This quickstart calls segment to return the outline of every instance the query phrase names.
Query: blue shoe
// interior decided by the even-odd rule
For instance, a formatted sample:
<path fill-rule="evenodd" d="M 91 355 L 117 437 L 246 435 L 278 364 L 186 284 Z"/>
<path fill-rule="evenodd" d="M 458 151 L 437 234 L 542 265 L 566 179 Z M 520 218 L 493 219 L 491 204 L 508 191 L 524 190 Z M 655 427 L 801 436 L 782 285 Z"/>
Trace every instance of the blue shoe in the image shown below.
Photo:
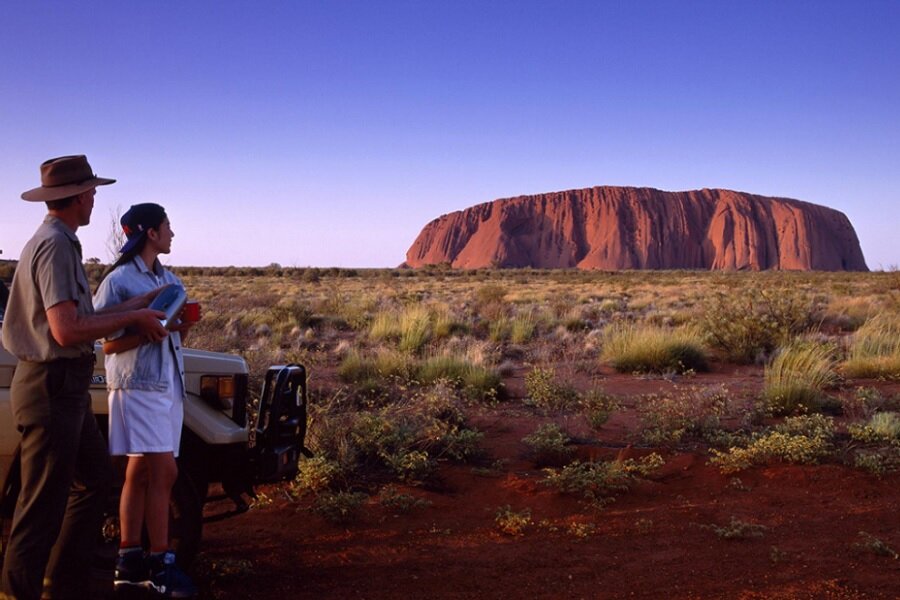
<path fill-rule="evenodd" d="M 150 582 L 150 568 L 142 549 L 136 549 L 119 554 L 116 561 L 113 584 L 116 591 L 126 588 L 138 587 L 139 588 L 147 588 Z"/>
<path fill-rule="evenodd" d="M 192 598 L 197 595 L 198 589 L 187 574 L 182 571 L 175 563 L 175 554 L 171 552 L 166 552 L 160 555 L 151 555 L 149 559 L 151 573 L 150 578 L 150 589 L 164 598 Z"/>

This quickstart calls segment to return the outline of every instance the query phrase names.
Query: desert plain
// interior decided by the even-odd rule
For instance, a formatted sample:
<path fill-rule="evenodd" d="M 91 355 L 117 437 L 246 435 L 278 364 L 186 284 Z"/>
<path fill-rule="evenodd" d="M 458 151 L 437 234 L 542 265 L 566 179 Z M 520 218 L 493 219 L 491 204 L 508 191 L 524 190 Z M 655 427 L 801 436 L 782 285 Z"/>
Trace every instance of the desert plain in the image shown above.
<path fill-rule="evenodd" d="M 202 550 L 194 568 L 205 598 L 900 598 L 900 272 L 832 273 L 768 272 L 391 269 L 380 270 L 294 269 L 273 266 L 263 269 L 177 269 L 191 295 L 204 305 L 204 317 L 187 342 L 193 347 L 241 354 L 250 363 L 254 391 L 267 364 L 297 362 L 309 369 L 311 459 L 302 459 L 296 480 L 260 487 L 248 513 L 221 520 L 229 501 L 209 501 Z"/>

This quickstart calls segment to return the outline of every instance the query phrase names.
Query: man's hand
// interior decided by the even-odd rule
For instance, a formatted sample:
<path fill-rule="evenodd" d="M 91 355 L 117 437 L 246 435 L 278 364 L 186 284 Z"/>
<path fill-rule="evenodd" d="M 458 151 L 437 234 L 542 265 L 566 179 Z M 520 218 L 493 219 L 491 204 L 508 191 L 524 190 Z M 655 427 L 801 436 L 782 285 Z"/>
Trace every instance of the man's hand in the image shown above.
<path fill-rule="evenodd" d="M 162 341 L 168 336 L 168 332 L 162 325 L 160 320 L 166 317 L 164 312 L 144 308 L 135 311 L 135 317 L 133 325 L 134 329 L 149 342 L 158 343 Z"/>

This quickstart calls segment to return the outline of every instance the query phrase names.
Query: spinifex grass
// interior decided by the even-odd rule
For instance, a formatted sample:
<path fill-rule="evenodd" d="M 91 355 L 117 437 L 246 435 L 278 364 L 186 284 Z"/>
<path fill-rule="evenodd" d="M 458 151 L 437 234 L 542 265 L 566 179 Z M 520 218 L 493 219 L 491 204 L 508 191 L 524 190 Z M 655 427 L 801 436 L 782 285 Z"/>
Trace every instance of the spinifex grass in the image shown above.
<path fill-rule="evenodd" d="M 855 332 L 847 360 L 842 367 L 843 373 L 847 376 L 856 378 L 893 377 L 900 377 L 900 315 L 893 313 L 884 313 L 869 320 Z"/>
<path fill-rule="evenodd" d="M 836 364 L 830 347 L 824 345 L 798 342 L 783 347 L 765 369 L 765 384 L 763 392 L 763 398 L 767 409 L 774 414 L 790 414 L 803 411 L 816 405 L 824 390 L 836 383 L 837 378 L 834 368 Z"/>
<path fill-rule="evenodd" d="M 673 372 L 702 371 L 707 369 L 707 362 L 700 333 L 691 328 L 667 329 L 650 325 L 614 325 L 605 333 L 602 358 L 610 363 L 617 371 L 632 373 L 656 372 L 660 373 Z"/>

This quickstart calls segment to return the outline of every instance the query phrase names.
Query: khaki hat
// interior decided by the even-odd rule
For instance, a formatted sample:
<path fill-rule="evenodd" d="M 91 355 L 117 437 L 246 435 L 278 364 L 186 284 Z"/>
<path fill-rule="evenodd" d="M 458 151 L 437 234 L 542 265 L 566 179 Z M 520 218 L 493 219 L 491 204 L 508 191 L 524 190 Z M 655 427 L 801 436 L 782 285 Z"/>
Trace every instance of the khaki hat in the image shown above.
<path fill-rule="evenodd" d="M 46 202 L 65 198 L 76 195 L 100 185 L 113 184 L 117 180 L 97 177 L 84 155 L 57 157 L 46 161 L 40 166 L 42 187 L 34 188 L 21 194 L 23 200 L 35 202 Z"/>

